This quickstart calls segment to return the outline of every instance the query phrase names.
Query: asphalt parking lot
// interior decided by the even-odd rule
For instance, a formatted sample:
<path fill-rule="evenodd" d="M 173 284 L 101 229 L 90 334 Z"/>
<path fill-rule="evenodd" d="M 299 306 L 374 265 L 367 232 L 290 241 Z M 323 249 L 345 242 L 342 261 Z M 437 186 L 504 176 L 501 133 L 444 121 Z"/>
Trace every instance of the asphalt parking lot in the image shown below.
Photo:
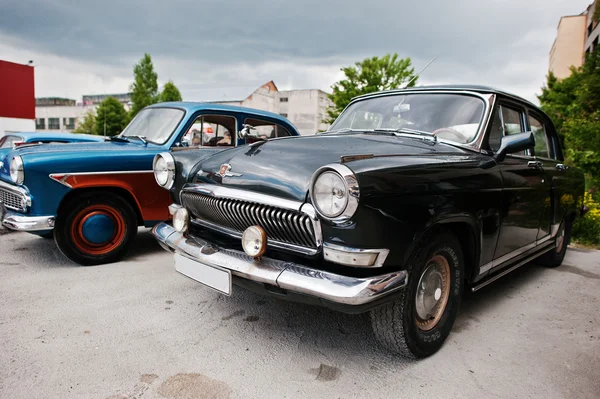
<path fill-rule="evenodd" d="M 406 361 L 384 351 L 374 340 L 367 315 L 345 315 L 325 309 L 265 298 L 239 289 L 230 297 L 221 296 L 174 272 L 171 255 L 159 248 L 147 230 L 138 234 L 135 251 L 122 263 L 92 267 L 79 267 L 62 257 L 52 241 L 21 233 L 0 234 L 0 398 L 175 398 L 417 398 L 494 398 L 599 398 L 600 392 L 600 252 L 571 249 L 562 267 L 553 270 L 530 264 L 496 283 L 466 297 L 453 332 L 440 352 L 423 361 Z"/>

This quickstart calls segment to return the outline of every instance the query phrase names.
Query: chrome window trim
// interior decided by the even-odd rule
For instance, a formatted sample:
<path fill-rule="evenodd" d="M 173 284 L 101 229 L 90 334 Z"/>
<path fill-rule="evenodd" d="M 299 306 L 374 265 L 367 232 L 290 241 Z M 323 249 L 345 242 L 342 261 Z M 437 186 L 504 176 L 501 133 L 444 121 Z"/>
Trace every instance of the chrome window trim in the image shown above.
<path fill-rule="evenodd" d="M 323 245 L 324 250 L 327 248 L 341 252 L 361 254 L 376 254 L 378 255 L 373 265 L 369 266 L 360 266 L 350 265 L 344 264 L 347 266 L 366 268 L 382 267 L 390 251 L 389 249 L 366 249 L 349 247 L 337 244 L 325 242 Z M 329 259 L 324 256 L 325 261 Z"/>
<path fill-rule="evenodd" d="M 315 210 L 321 217 L 336 224 L 342 224 L 348 221 L 355 213 L 358 208 L 360 195 L 360 190 L 357 177 L 352 170 L 345 165 L 334 163 L 319 168 L 312 176 L 309 188 L 309 194 Z M 341 214 L 335 217 L 330 217 L 321 213 L 313 198 L 313 191 L 315 183 L 322 173 L 323 173 L 328 171 L 333 171 L 341 176 L 345 184 L 348 197 L 348 201 L 346 207 Z"/>
<path fill-rule="evenodd" d="M 315 254 L 319 252 L 323 243 L 321 224 L 316 211 L 313 206 L 309 204 L 245 190 L 236 189 L 222 186 L 195 183 L 193 184 L 187 183 L 181 190 L 179 194 L 179 204 L 182 204 L 182 196 L 183 192 L 193 192 L 220 198 L 235 200 L 239 200 L 296 211 L 306 214 L 311 219 L 315 237 L 316 250 L 297 246 L 304 253 Z M 293 250 L 293 245 L 271 241 L 283 248 L 288 248 Z M 224 228 L 222 230 L 230 230 Z M 239 238 L 242 238 L 240 233 Z"/>
<path fill-rule="evenodd" d="M 0 189 L 3 189 L 21 197 L 21 199 L 25 201 L 25 206 L 21 208 L 17 208 L 9 206 L 5 204 L 3 205 L 8 209 L 9 209 L 21 212 L 26 212 L 28 208 L 30 208 L 32 204 L 32 200 L 27 190 L 24 189 L 23 186 L 18 186 L 12 185 L 3 181 L 0 181 Z"/>
<path fill-rule="evenodd" d="M 181 140 L 189 130 L 196 122 L 196 120 L 201 119 L 206 116 L 222 116 L 229 117 L 234 119 L 234 133 L 235 139 L 232 136 L 233 146 L 208 146 L 202 145 L 202 143 L 198 146 L 191 146 L 185 147 L 172 145 L 170 150 L 176 149 L 179 151 L 185 149 L 194 149 L 192 150 L 201 149 L 212 149 L 220 147 L 230 148 L 234 148 L 238 146 L 237 142 L 238 140 L 238 118 L 235 116 L 227 114 L 209 113 L 201 113 L 195 118 L 194 118 L 192 123 L 179 138 L 179 143 L 181 143 Z M 214 113 L 217 110 L 213 110 Z M 210 121 L 206 123 L 211 123 Z"/>

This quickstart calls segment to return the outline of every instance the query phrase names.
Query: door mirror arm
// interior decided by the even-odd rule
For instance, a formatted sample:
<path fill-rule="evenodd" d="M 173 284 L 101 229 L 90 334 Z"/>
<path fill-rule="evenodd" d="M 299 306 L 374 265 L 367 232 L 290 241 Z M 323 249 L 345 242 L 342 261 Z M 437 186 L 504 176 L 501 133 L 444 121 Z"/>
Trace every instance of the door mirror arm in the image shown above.
<path fill-rule="evenodd" d="M 517 153 L 523 151 L 534 148 L 535 146 L 535 137 L 533 132 L 525 132 L 523 133 L 514 134 L 502 137 L 500 144 L 500 148 L 495 153 L 494 158 L 498 163 L 504 160 L 507 154 Z"/>

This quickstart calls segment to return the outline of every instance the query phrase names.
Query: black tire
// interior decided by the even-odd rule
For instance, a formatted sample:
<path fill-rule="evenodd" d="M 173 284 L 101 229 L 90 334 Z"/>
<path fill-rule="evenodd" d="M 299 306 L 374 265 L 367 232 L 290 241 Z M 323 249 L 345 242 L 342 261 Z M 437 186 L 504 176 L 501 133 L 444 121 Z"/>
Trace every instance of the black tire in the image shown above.
<path fill-rule="evenodd" d="M 392 351 L 409 358 L 421 358 L 429 356 L 439 350 L 448 336 L 456 318 L 461 301 L 464 282 L 464 269 L 463 256 L 460 244 L 455 236 L 447 232 L 439 232 L 423 238 L 420 245 L 415 249 L 408 262 L 406 269 L 409 275 L 409 282 L 397 299 L 371 311 L 371 320 L 374 333 L 379 342 Z M 417 289 L 424 272 L 429 269 L 434 259 L 442 259 L 446 260 L 449 267 L 449 282 L 445 283 L 449 290 L 444 308 L 437 311 L 437 322 L 425 329 L 417 311 Z M 432 320 L 425 322 L 431 324 Z"/>
<path fill-rule="evenodd" d="M 73 198 L 67 203 L 61 206 L 55 223 L 54 236 L 57 246 L 64 255 L 71 260 L 81 265 L 95 265 L 116 262 L 124 256 L 137 233 L 138 226 L 136 213 L 128 201 L 118 195 L 104 192 L 88 192 Z M 86 219 L 93 214 L 100 214 L 111 221 L 114 226 L 114 234 L 104 243 L 98 244 L 89 242 L 83 233 L 83 226 Z"/>
<path fill-rule="evenodd" d="M 568 244 L 570 243 L 572 224 L 570 220 L 566 219 L 561 222 L 555 241 L 555 246 L 551 251 L 547 252 L 535 260 L 535 263 L 551 268 L 559 267 L 562 263 L 566 255 Z"/>

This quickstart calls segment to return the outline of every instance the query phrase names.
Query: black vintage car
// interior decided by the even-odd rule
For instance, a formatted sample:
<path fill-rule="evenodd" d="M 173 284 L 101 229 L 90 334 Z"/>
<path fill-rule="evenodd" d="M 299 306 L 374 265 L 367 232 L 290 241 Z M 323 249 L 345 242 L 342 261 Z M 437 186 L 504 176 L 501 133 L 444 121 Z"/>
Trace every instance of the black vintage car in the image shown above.
<path fill-rule="evenodd" d="M 578 170 L 565 166 L 554 124 L 538 107 L 518 97 L 491 88 L 475 86 L 446 86 L 396 90 L 356 97 L 327 132 L 314 136 L 261 141 L 208 156 L 199 151 L 158 154 L 155 160 L 157 180 L 173 193 L 172 222 L 157 225 L 152 232 L 163 247 L 174 253 L 175 270 L 229 296 L 234 285 L 277 297 L 320 305 L 350 313 L 370 311 L 375 337 L 392 350 L 411 357 L 426 357 L 439 349 L 453 326 L 465 287 L 476 290 L 532 260 L 556 268 L 565 256 L 573 219 L 583 212 L 584 177 Z M 245 125 L 239 134 L 251 135 L 251 127 Z"/>

